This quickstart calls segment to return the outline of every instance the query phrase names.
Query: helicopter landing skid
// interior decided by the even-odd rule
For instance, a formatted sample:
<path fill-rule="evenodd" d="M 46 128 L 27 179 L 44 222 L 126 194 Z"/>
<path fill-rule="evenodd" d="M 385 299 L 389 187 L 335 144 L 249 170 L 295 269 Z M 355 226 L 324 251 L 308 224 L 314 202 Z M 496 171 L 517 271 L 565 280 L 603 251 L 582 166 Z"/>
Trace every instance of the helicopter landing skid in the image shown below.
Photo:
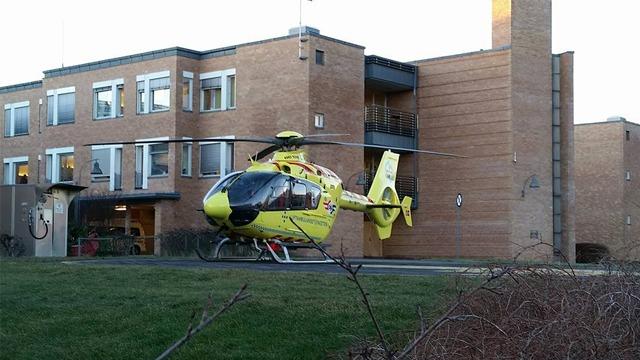
<path fill-rule="evenodd" d="M 199 249 L 195 249 L 196 253 L 201 260 L 208 262 L 233 261 L 270 261 L 268 250 L 260 248 L 257 244 L 257 240 L 253 239 L 253 244 L 249 244 L 246 240 L 238 241 L 226 237 L 218 241 L 212 242 L 213 248 L 210 257 L 202 253 Z M 236 245 L 238 244 L 248 246 L 253 252 L 259 254 L 256 256 L 222 256 L 221 252 L 223 248 L 228 245 Z"/>
<path fill-rule="evenodd" d="M 273 260 L 281 264 L 312 264 L 333 263 L 334 261 L 326 256 L 323 252 L 317 249 L 313 244 L 299 243 L 289 243 L 274 239 L 269 240 L 263 239 L 260 247 L 258 240 L 254 238 L 251 245 L 247 240 L 233 240 L 226 237 L 214 242 L 215 245 L 212 250 L 210 256 L 205 255 L 198 249 L 195 250 L 199 258 L 207 262 L 236 261 L 268 261 Z M 235 244 L 241 244 L 249 247 L 258 256 L 222 256 L 222 249 L 226 246 Z M 313 249 L 322 253 L 322 259 L 316 260 L 296 260 L 292 258 L 289 251 L 291 249 Z M 278 255 L 277 247 L 281 249 L 281 255 Z"/>
<path fill-rule="evenodd" d="M 284 255 L 284 259 L 278 255 L 271 244 L 265 239 L 263 241 L 273 260 L 279 263 L 284 264 L 313 264 L 334 263 L 334 260 L 327 257 L 325 253 L 321 251 L 315 246 L 313 244 L 299 243 L 289 243 L 274 239 L 271 240 L 271 243 L 275 244 L 281 247 L 282 251 Z M 289 252 L 288 248 L 297 249 L 312 249 L 318 251 L 322 254 L 323 260 L 295 260 L 291 258 Z"/>

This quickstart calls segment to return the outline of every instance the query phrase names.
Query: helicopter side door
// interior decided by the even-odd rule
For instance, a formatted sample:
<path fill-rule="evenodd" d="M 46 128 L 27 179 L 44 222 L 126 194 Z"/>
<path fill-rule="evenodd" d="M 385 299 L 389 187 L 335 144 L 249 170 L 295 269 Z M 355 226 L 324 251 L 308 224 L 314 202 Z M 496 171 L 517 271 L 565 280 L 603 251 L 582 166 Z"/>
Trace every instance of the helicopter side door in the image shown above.
<path fill-rule="evenodd" d="M 277 221 L 279 234 L 283 239 L 307 240 L 304 236 L 291 221 L 292 219 L 310 236 L 316 240 L 324 240 L 329 233 L 334 219 L 321 207 L 322 191 L 320 187 L 310 182 L 292 177 L 283 177 L 272 184 L 272 192 L 264 204 L 265 215 L 271 219 L 271 223 L 275 222 L 274 215 L 279 214 L 280 221 Z"/>
<path fill-rule="evenodd" d="M 328 235 L 331 229 L 333 222 L 333 217 L 321 206 L 322 194 L 321 188 L 317 185 L 311 182 L 305 180 L 289 178 L 291 192 L 289 217 L 295 221 L 307 234 L 316 240 L 324 240 Z M 294 230 L 299 231 L 295 225 L 291 224 Z"/>

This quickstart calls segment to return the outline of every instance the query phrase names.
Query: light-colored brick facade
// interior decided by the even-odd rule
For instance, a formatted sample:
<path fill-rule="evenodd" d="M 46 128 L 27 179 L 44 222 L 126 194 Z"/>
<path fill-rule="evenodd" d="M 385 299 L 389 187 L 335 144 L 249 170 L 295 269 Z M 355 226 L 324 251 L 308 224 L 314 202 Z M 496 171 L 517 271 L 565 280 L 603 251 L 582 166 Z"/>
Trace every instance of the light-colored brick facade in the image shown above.
<path fill-rule="evenodd" d="M 298 58 L 298 38 L 294 35 L 205 52 L 177 48 L 46 72 L 42 82 L 29 89 L 19 86 L 0 88 L 0 104 L 30 100 L 30 135 L 1 138 L 0 158 L 29 155 L 29 182 L 45 181 L 44 149 L 74 145 L 75 163 L 74 182 L 89 186 L 86 195 L 110 194 L 106 183 L 91 183 L 90 167 L 91 151 L 82 144 L 160 137 L 269 136 L 286 129 L 308 134 L 323 133 L 345 133 L 351 136 L 339 140 L 364 143 L 363 108 L 374 105 L 417 115 L 417 148 L 467 155 L 468 159 L 450 159 L 419 155 L 402 155 L 398 174 L 416 180 L 418 197 L 413 230 L 397 221 L 392 238 L 381 243 L 361 213 L 342 212 L 330 239 L 335 252 L 343 245 L 346 255 L 408 258 L 456 256 L 454 196 L 459 192 L 465 194 L 461 218 L 460 256 L 480 258 L 511 258 L 539 240 L 553 245 L 552 136 L 552 69 L 550 0 L 494 0 L 494 49 L 406 63 L 416 72 L 412 89 L 387 91 L 366 84 L 364 48 L 311 32 L 305 34 L 305 61 Z M 155 222 L 151 233 L 156 234 L 173 229 L 207 226 L 198 210 L 202 197 L 218 177 L 199 178 L 200 145 L 193 143 L 191 177 L 181 176 L 182 146 L 170 144 L 168 177 L 149 178 L 149 189 L 135 189 L 135 152 L 133 146 L 124 145 L 121 194 L 148 194 L 159 197 L 149 202 Z M 573 249 L 572 146 L 573 98 L 572 53 L 560 54 L 560 116 L 563 201 L 561 250 L 571 258 Z M 336 171 L 350 190 L 363 191 L 355 182 L 362 169 L 373 170 L 380 153 L 352 148 L 309 147 L 309 158 Z M 200 112 L 199 74 L 235 68 L 236 84 L 236 109 L 226 111 Z M 136 115 L 136 76 L 163 71 L 170 72 L 171 103 L 169 112 Z M 93 121 L 93 82 L 123 78 L 126 102 L 123 118 Z M 47 127 L 47 90 L 76 86 L 75 123 Z M 182 73 L 193 73 L 193 111 L 182 111 Z M 244 169 L 246 157 L 262 147 L 240 142 L 234 148 L 234 169 Z M 525 258 L 552 259 L 552 247 L 538 247 L 521 255 Z M 314 128 L 314 114 L 325 114 L 325 128 Z M 315 50 L 324 51 L 324 65 L 315 64 Z M 540 188 L 528 188 L 531 175 L 538 176 Z"/>
<path fill-rule="evenodd" d="M 640 152 L 640 125 L 620 119 L 601 123 L 579 124 L 575 126 L 576 218 L 576 244 L 597 244 L 606 246 L 611 256 L 623 260 L 640 260 L 640 161 L 637 156 Z M 629 219 L 631 224 L 626 224 Z"/>

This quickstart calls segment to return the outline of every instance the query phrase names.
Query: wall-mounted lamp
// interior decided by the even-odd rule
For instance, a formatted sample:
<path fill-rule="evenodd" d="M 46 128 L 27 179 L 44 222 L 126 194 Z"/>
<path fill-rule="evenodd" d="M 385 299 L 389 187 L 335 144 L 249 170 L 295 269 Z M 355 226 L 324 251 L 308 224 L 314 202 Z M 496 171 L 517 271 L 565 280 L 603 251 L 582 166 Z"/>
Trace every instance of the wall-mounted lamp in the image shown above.
<path fill-rule="evenodd" d="M 126 211 L 127 209 L 126 205 L 116 205 L 114 209 L 116 210 L 114 211 Z"/>
<path fill-rule="evenodd" d="M 541 187 L 540 186 L 539 181 L 537 175 L 533 174 L 534 175 L 529 176 L 525 181 L 522 188 L 521 197 L 524 198 L 525 196 L 525 190 L 528 182 L 529 184 L 529 188 L 533 188 L 532 189 Z"/>

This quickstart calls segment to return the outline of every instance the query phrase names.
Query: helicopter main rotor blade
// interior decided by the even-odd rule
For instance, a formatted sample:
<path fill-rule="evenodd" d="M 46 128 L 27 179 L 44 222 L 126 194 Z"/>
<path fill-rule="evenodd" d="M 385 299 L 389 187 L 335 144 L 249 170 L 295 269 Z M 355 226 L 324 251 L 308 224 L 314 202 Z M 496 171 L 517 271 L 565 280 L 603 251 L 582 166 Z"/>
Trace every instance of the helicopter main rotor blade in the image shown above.
<path fill-rule="evenodd" d="M 328 141 L 304 140 L 300 142 L 300 145 L 338 145 L 354 147 L 358 147 L 375 149 L 390 150 L 401 151 L 406 152 L 421 153 L 439 156 L 451 157 L 460 158 L 467 158 L 467 156 L 459 155 L 455 154 L 423 150 L 410 149 L 406 148 L 394 147 L 375 145 L 355 143 Z"/>
<path fill-rule="evenodd" d="M 110 145 L 127 145 L 134 144 L 132 145 L 145 144 L 170 143 L 179 143 L 202 142 L 225 142 L 229 143 L 240 142 L 263 143 L 268 144 L 279 144 L 282 142 L 278 139 L 271 138 L 243 137 L 230 138 L 214 137 L 209 138 L 174 139 L 158 140 L 125 141 L 116 141 L 96 143 L 86 144 L 83 146 Z"/>
<path fill-rule="evenodd" d="M 272 145 L 260 151 L 255 155 L 251 157 L 252 162 L 253 161 L 257 161 L 267 156 L 275 151 L 279 150 L 282 146 L 275 144 L 277 145 Z"/>

